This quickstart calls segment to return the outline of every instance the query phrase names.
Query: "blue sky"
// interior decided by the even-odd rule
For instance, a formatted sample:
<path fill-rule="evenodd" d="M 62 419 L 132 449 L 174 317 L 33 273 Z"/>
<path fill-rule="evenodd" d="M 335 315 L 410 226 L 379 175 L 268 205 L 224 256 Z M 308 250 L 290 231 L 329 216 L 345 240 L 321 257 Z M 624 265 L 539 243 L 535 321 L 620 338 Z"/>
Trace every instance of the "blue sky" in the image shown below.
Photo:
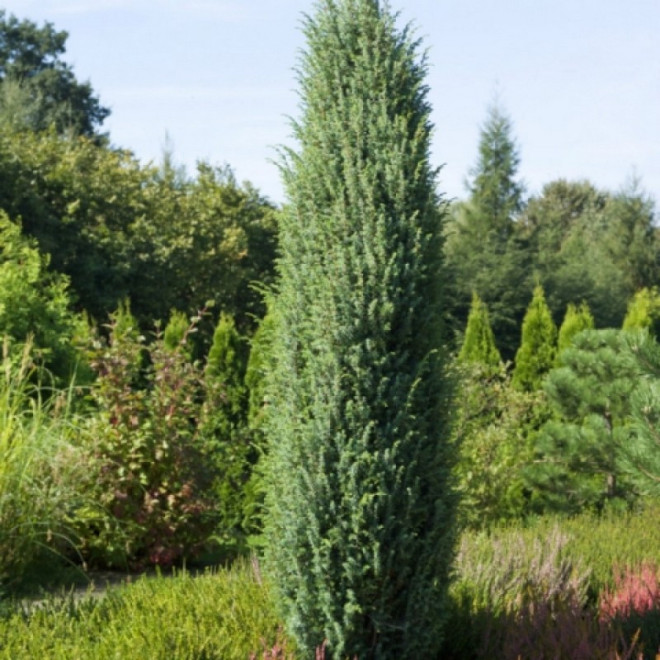
<path fill-rule="evenodd" d="M 392 0 L 404 20 L 413 21 L 429 52 L 431 99 L 434 125 L 433 164 L 442 165 L 439 189 L 449 197 L 465 197 L 464 181 L 475 160 L 480 126 L 496 93 L 512 121 L 521 156 L 520 175 L 532 195 L 554 178 L 587 179 L 604 188 L 618 190 L 633 176 L 639 177 L 643 188 L 660 202 L 660 0 L 407 0 Z M 287 117 L 298 113 L 294 68 L 304 41 L 299 29 L 301 14 L 313 10 L 313 0 L 8 0 L 2 5 L 7 12 L 40 23 L 46 20 L 69 33 L 66 56 L 80 79 L 88 79 L 112 113 L 105 125 L 115 145 L 131 149 L 142 161 L 159 160 L 168 134 L 177 160 L 191 170 L 198 159 L 232 166 L 239 180 L 249 180 L 276 203 L 284 200 L 277 168 L 272 163 L 277 145 L 292 144 Z"/>

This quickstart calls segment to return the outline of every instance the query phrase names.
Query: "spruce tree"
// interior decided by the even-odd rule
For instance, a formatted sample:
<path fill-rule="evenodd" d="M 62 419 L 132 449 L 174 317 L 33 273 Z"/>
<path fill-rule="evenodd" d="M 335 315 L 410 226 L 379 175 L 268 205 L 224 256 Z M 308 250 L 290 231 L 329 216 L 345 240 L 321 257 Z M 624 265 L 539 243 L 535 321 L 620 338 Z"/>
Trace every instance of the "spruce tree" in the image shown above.
<path fill-rule="evenodd" d="M 546 302 L 543 289 L 539 284 L 534 288 L 534 294 L 523 320 L 521 344 L 516 356 L 512 382 L 519 390 L 532 391 L 540 388 L 543 377 L 553 366 L 556 350 L 557 330 Z"/>
<path fill-rule="evenodd" d="M 472 170 L 468 188 L 470 195 L 468 200 L 454 205 L 451 219 L 447 226 L 447 240 L 445 251 L 452 282 L 452 296 L 451 315 L 456 318 L 456 323 L 462 325 L 467 315 L 471 291 L 475 291 L 488 306 L 491 323 L 505 359 L 512 359 L 518 343 L 520 325 L 525 309 L 525 302 L 519 293 L 529 279 L 528 256 L 517 238 L 515 219 L 523 207 L 523 186 L 516 176 L 520 159 L 510 120 L 497 103 L 488 108 L 487 118 L 480 132 L 478 160 Z"/>
<path fill-rule="evenodd" d="M 499 105 L 495 103 L 488 108 L 487 118 L 480 132 L 478 161 L 471 172 L 473 178 L 469 186 L 471 200 L 489 231 L 498 233 L 503 237 L 510 235 L 513 229 L 513 218 L 522 208 L 522 198 L 524 190 L 522 183 L 516 180 L 520 159 L 518 148 L 512 134 L 512 122 Z"/>
<path fill-rule="evenodd" d="M 493 368 L 498 368 L 501 361 L 501 357 L 495 343 L 495 338 L 489 321 L 487 308 L 478 295 L 474 292 L 463 343 L 457 359 L 465 363 L 476 363 Z"/>
<path fill-rule="evenodd" d="M 288 201 L 280 220 L 280 252 L 272 345 L 274 366 L 268 379 L 265 559 L 286 624 L 306 658 L 325 640 L 332 658 L 437 658 L 446 614 L 446 593 L 453 554 L 455 497 L 450 481 L 454 454 L 445 417 L 447 390 L 443 366 L 441 242 L 442 204 L 436 192 L 436 171 L 429 163 L 431 124 L 425 82 L 426 64 L 409 29 L 399 30 L 388 4 L 375 0 L 321 0 L 303 25 L 308 44 L 300 64 L 301 117 L 293 126 L 299 149 L 288 151 L 282 168 Z"/>
<path fill-rule="evenodd" d="M 573 338 L 581 331 L 594 328 L 594 320 L 587 304 L 583 302 L 578 308 L 574 303 L 569 303 L 567 307 L 566 313 L 558 334 L 557 347 L 557 361 L 559 361 L 562 352 L 571 345 Z"/>

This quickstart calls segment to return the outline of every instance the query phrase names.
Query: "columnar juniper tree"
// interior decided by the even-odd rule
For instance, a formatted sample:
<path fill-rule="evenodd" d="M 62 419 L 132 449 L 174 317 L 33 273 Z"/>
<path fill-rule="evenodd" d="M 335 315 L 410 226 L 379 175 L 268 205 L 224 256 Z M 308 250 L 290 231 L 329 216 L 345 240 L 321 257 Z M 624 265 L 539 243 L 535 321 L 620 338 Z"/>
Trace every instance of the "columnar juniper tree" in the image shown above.
<path fill-rule="evenodd" d="M 442 639 L 445 595 L 452 556 L 455 501 L 450 478 L 453 454 L 443 413 L 446 402 L 441 344 L 441 229 L 443 206 L 436 192 L 436 170 L 429 165 L 430 131 L 425 62 L 408 30 L 399 31 L 388 5 L 377 0 L 321 0 L 303 25 L 308 44 L 300 64 L 301 119 L 293 125 L 299 150 L 288 152 L 282 169 L 289 201 L 280 221 L 279 283 L 273 306 L 276 313 L 272 339 L 274 366 L 268 384 L 266 493 L 266 559 L 287 624 L 305 654 L 325 640 L 332 657 L 435 658 Z"/>

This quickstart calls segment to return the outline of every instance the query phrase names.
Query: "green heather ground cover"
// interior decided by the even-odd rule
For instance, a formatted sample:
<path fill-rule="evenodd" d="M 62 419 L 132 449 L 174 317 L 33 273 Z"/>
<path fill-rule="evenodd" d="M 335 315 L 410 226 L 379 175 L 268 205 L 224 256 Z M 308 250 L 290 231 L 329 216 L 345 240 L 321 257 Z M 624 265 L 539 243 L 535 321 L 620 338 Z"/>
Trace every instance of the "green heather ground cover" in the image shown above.
<path fill-rule="evenodd" d="M 442 658 L 556 658 L 654 658 L 660 644 L 660 585 L 657 568 L 660 563 L 660 506 L 653 504 L 633 513 L 594 516 L 588 513 L 568 519 L 548 517 L 523 525 L 510 525 L 479 532 L 465 532 L 460 539 L 452 585 L 449 630 L 442 653 Z M 131 584 L 110 588 L 102 599 L 76 598 L 70 593 L 30 602 L 4 599 L 0 621 L 0 658 L 220 658 L 224 659 L 299 658 L 290 640 L 286 638 L 257 561 L 238 560 L 231 568 L 211 570 L 199 575 L 183 572 L 171 576 L 141 577 Z"/>
<path fill-rule="evenodd" d="M 252 652 L 261 657 L 265 649 L 272 650 L 280 637 L 277 620 L 269 603 L 268 589 L 262 582 L 255 564 L 240 562 L 231 569 L 212 571 L 196 577 L 184 572 L 172 577 L 141 578 L 132 584 L 110 588 L 103 598 L 54 596 L 32 603 L 4 603 L 4 614 L 0 622 L 0 658 L 48 658 L 52 659 L 91 658 L 128 658 L 155 659 L 172 658 L 246 660 Z"/>

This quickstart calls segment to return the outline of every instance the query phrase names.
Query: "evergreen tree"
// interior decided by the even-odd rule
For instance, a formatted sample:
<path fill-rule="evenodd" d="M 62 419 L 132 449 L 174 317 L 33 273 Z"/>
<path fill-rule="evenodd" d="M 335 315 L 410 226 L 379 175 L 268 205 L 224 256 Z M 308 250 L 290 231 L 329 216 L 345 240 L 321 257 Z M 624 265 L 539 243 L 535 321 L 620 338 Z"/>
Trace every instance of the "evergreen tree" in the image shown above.
<path fill-rule="evenodd" d="M 226 550 L 241 551 L 245 541 L 243 528 L 244 508 L 244 488 L 249 479 L 255 460 L 247 431 L 247 413 L 248 393 L 244 382 L 247 357 L 247 344 L 237 331 L 233 317 L 222 313 L 213 335 L 213 342 L 207 358 L 205 373 L 206 397 L 203 429 L 218 478 L 216 482 L 217 507 L 220 520 L 218 535 Z"/>
<path fill-rule="evenodd" d="M 520 212 L 522 205 L 523 186 L 516 178 L 520 160 L 518 149 L 512 134 L 512 123 L 497 103 L 489 107 L 486 121 L 481 130 L 479 145 L 479 157 L 476 165 L 471 172 L 473 178 L 469 186 L 471 203 L 475 206 L 482 221 L 486 224 L 488 231 L 497 233 L 505 237 L 509 235 L 513 228 L 512 222 L 515 215 Z"/>
<path fill-rule="evenodd" d="M 641 378 L 637 379 L 637 384 L 630 396 L 630 426 L 631 434 L 619 449 L 617 456 L 618 460 L 618 468 L 628 476 L 640 493 L 647 495 L 656 496 L 660 494 L 660 450 L 658 432 L 660 425 L 660 346 L 655 338 L 644 330 L 626 332 L 623 338 L 626 348 L 634 357 L 640 368 Z"/>
<path fill-rule="evenodd" d="M 517 387 L 522 390 L 532 391 L 540 388 L 543 376 L 552 368 L 555 359 L 557 330 L 545 300 L 543 288 L 538 284 L 534 290 L 534 294 L 523 320 L 521 344 L 516 356 L 512 382 Z"/>
<path fill-rule="evenodd" d="M 458 356 L 460 362 L 481 364 L 487 367 L 497 368 L 502 360 L 495 343 L 495 338 L 489 321 L 487 308 L 476 293 L 473 293 L 472 304 L 469 315 L 463 344 Z"/>
<path fill-rule="evenodd" d="M 570 346 L 575 335 L 584 330 L 594 328 L 594 320 L 587 304 L 583 302 L 578 308 L 574 303 L 569 303 L 567 307 L 566 313 L 558 334 L 557 347 L 557 361 L 559 361 L 561 353 Z"/>
<path fill-rule="evenodd" d="M 515 219 L 523 207 L 523 185 L 516 179 L 519 160 L 518 148 L 512 135 L 512 122 L 495 103 L 488 110 L 488 115 L 480 135 L 478 160 L 471 172 L 472 178 L 468 185 L 470 196 L 467 202 L 454 205 L 451 220 L 447 226 L 446 258 L 452 284 L 451 314 L 456 325 L 462 326 L 465 322 L 471 292 L 475 291 L 488 306 L 492 326 L 505 359 L 511 359 L 518 344 L 520 324 L 524 313 L 525 303 L 518 293 L 529 279 L 526 252 L 517 237 Z"/>
<path fill-rule="evenodd" d="M 177 310 L 172 310 L 170 317 L 163 333 L 163 343 L 165 348 L 171 351 L 180 350 L 181 345 L 185 337 L 186 345 L 184 353 L 191 358 L 191 348 L 188 341 L 187 332 L 190 326 L 190 322 L 186 314 Z"/>
<path fill-rule="evenodd" d="M 557 417 L 546 424 L 539 436 L 537 447 L 537 459 L 528 473 L 531 482 L 540 493 L 545 506 L 573 511 L 586 507 L 602 507 L 605 501 L 614 498 L 628 498 L 634 495 L 628 482 L 623 482 L 618 464 L 619 450 L 629 442 L 631 430 L 628 423 L 631 397 L 643 372 L 626 345 L 626 333 L 616 329 L 585 330 L 574 337 L 573 345 L 562 353 L 562 366 L 553 370 L 544 382 L 544 389 Z"/>
<path fill-rule="evenodd" d="M 425 78 L 426 66 L 408 29 L 400 31 L 387 5 L 376 0 L 321 0 L 303 25 L 308 44 L 300 68 L 302 118 L 293 126 L 300 149 L 289 152 L 282 169 L 289 202 L 280 219 L 280 259 L 272 344 L 274 367 L 268 378 L 266 561 L 286 623 L 306 658 L 325 638 L 331 657 L 436 658 L 442 639 L 447 588 L 453 552 L 455 496 L 450 483 L 454 452 L 445 418 L 446 392 L 442 353 L 441 204 L 435 189 L 436 172 L 429 163 L 431 125 Z"/>
<path fill-rule="evenodd" d="M 223 434 L 227 435 L 245 425 L 247 409 L 247 390 L 244 382 L 248 351 L 246 342 L 237 331 L 234 318 L 226 314 L 221 314 L 213 336 L 213 342 L 208 354 L 205 372 L 207 387 L 212 392 L 212 396 L 219 407 L 215 412 Z"/>
<path fill-rule="evenodd" d="M 260 429 L 262 425 L 266 406 L 266 394 L 265 390 L 268 372 L 272 367 L 272 360 L 270 346 L 271 337 L 274 327 L 274 321 L 273 312 L 269 310 L 260 323 L 250 342 L 250 348 L 245 377 L 245 384 L 248 390 L 248 424 L 254 430 Z"/>
<path fill-rule="evenodd" d="M 650 331 L 653 335 L 657 337 L 660 330 L 660 295 L 656 288 L 649 288 L 645 287 L 636 292 L 628 304 L 627 312 L 622 325 L 624 330 L 645 329 Z"/>

